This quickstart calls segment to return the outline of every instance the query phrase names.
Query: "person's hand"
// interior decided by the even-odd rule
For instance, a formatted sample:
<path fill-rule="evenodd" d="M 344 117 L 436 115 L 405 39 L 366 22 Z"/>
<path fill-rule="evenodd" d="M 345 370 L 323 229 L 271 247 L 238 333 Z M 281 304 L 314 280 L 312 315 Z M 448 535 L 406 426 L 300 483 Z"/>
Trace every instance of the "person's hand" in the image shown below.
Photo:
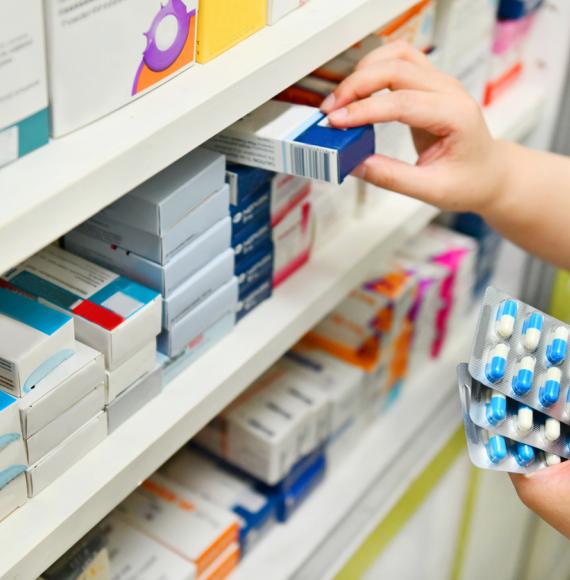
<path fill-rule="evenodd" d="M 468 94 L 457 80 L 437 70 L 424 54 L 405 43 L 398 42 L 373 51 L 360 62 L 353 74 L 343 81 L 323 103 L 321 109 L 326 113 L 332 126 L 342 128 L 397 121 L 407 124 L 414 129 L 413 134 L 419 157 L 415 166 L 380 155 L 371 156 L 353 174 L 381 187 L 418 198 L 446 210 L 481 212 L 493 203 L 503 188 L 505 176 L 503 146 L 491 137 L 478 104 Z"/>
<path fill-rule="evenodd" d="M 570 539 L 570 460 L 558 465 L 537 471 L 527 476 L 516 474 L 511 474 L 511 478 L 518 494 L 523 503 L 553 527 Z"/>

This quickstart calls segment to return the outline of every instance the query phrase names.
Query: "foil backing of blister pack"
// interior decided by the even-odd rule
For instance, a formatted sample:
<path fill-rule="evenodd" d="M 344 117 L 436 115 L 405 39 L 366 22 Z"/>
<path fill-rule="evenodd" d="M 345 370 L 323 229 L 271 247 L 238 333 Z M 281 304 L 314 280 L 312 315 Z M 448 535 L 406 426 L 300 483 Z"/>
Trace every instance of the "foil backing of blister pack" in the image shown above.
<path fill-rule="evenodd" d="M 518 401 L 566 424 L 570 424 L 567 399 L 569 392 L 570 367 L 567 356 L 560 365 L 549 364 L 546 354 L 554 332 L 559 328 L 569 329 L 570 327 L 490 286 L 486 291 L 477 326 L 474 344 L 469 364 L 469 371 L 472 377 L 486 386 L 493 388 Z M 496 320 L 498 308 L 506 301 L 514 301 L 518 306 L 512 334 L 509 338 L 500 337 L 496 329 Z M 547 379 L 547 374 L 550 368 L 557 368 L 561 370 L 560 390 L 557 402 L 546 407 L 540 403 L 539 394 Z M 524 357 L 532 357 L 535 361 L 532 386 L 527 394 L 518 395 L 513 388 L 513 381 L 518 375 L 521 362 Z M 543 319 L 542 331 L 536 350 L 530 351 L 523 346 L 523 324 L 533 314 L 539 314 Z M 501 379 L 494 381 L 488 380 L 487 369 L 497 345 L 505 345 L 508 349 L 505 372 Z"/>

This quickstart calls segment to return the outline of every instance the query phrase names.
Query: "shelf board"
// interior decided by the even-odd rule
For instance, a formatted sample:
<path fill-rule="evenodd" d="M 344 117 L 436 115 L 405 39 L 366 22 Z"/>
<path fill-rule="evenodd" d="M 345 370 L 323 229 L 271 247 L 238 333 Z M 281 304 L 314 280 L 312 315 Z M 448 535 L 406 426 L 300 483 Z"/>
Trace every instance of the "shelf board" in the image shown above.
<path fill-rule="evenodd" d="M 270 531 L 243 561 L 235 574 L 236 580 L 260 578 L 279 580 L 322 578 L 332 578 L 395 504 L 413 481 L 430 462 L 455 431 L 461 422 L 455 375 L 457 363 L 468 358 L 472 336 L 471 331 L 472 325 L 468 321 L 464 326 L 465 331 L 450 343 L 438 361 L 427 365 L 424 371 L 404 384 L 402 393 L 396 403 L 365 432 L 342 461 L 333 466 L 323 482 L 286 525 L 280 525 Z"/>
<path fill-rule="evenodd" d="M 197 65 L 140 99 L 96 122 L 69 135 L 52 141 L 47 146 L 0 170 L 0 195 L 3 201 L 0 216 L 0 272 L 6 271 L 91 216 L 319 66 L 411 6 L 415 0 L 312 0 L 307 5 L 289 15 L 273 26 L 262 30 L 206 65 Z"/>

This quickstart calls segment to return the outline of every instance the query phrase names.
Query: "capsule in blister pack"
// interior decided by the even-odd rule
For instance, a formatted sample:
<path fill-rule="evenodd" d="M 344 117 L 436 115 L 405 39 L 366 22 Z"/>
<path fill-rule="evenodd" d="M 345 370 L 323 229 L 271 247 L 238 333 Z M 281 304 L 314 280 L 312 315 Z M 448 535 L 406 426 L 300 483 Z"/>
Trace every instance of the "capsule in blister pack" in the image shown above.
<path fill-rule="evenodd" d="M 569 388 L 570 364 L 568 356 L 569 327 L 550 316 L 546 315 L 515 299 L 491 287 L 486 291 L 478 323 L 474 345 L 469 364 L 469 371 L 472 377 L 486 386 L 564 423 L 570 424 L 570 392 Z M 502 404 L 498 394 L 493 403 L 498 409 Z"/>
<path fill-rule="evenodd" d="M 458 377 L 459 387 L 462 392 L 462 401 L 465 401 L 465 410 L 474 424 L 479 427 L 512 440 L 540 449 L 547 453 L 560 457 L 570 458 L 570 427 L 559 421 L 506 396 L 502 393 L 485 386 L 470 377 L 466 363 L 458 366 Z"/>

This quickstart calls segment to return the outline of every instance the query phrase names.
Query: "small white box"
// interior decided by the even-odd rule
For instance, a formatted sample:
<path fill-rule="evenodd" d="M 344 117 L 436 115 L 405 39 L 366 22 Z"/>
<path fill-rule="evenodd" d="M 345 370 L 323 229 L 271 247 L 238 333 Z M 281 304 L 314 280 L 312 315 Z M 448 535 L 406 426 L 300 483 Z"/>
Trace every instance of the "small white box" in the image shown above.
<path fill-rule="evenodd" d="M 126 0 L 108 3 L 86 3 L 80 0 L 62 3 L 58 0 L 47 0 L 46 6 L 48 60 L 52 132 L 57 136 L 70 132 L 103 116 L 124 105 L 192 65 L 195 61 L 195 49 L 197 10 L 197 0 L 170 0 L 163 5 L 157 0 Z"/>
<path fill-rule="evenodd" d="M 108 429 L 109 434 L 113 432 L 133 415 L 162 391 L 162 365 L 155 362 L 153 369 L 124 391 L 108 405 L 107 409 Z"/>
<path fill-rule="evenodd" d="M 160 351 L 170 357 L 175 356 L 180 353 L 192 343 L 207 329 L 229 313 L 234 314 L 238 301 L 238 281 L 234 276 L 230 281 L 220 288 L 206 300 L 177 320 L 168 331 L 164 330 L 158 339 L 158 347 Z"/>
<path fill-rule="evenodd" d="M 102 536 L 102 541 L 110 556 L 111 580 L 151 580 L 155 579 L 166 580 L 194 580 L 196 576 L 196 569 L 195 565 L 132 526 L 123 521 L 120 513 L 116 512 L 104 519 L 94 532 Z"/>
<path fill-rule="evenodd" d="M 226 217 L 215 224 L 205 232 L 174 255 L 166 264 L 162 265 L 110 243 L 99 240 L 75 230 L 65 236 L 65 243 L 66 249 L 91 261 L 101 265 L 157 291 L 167 298 L 189 277 L 193 275 L 206 265 L 218 255 L 230 247 L 232 230 L 231 219 Z"/>
<path fill-rule="evenodd" d="M 30 392 L 34 386 L 65 360 L 72 356 L 74 349 L 74 322 L 72 317 L 34 301 L 16 292 L 0 288 L 0 388 L 15 396 L 21 397 Z"/>
<path fill-rule="evenodd" d="M 7 280 L 22 291 L 30 294 L 38 299 L 74 316 L 76 338 L 104 354 L 107 369 L 114 369 L 148 343 L 161 331 L 161 298 L 158 293 L 55 246 L 51 245 L 12 270 L 6 276 Z"/>
<path fill-rule="evenodd" d="M 307 2 L 309 0 L 268 0 L 268 24 L 270 25 L 274 24 L 288 13 L 298 8 Z"/>
<path fill-rule="evenodd" d="M 170 329 L 187 313 L 196 307 L 232 279 L 234 275 L 235 262 L 233 249 L 227 249 L 196 273 L 190 277 L 166 299 L 163 302 L 163 328 Z"/>
<path fill-rule="evenodd" d="M 128 224 L 136 225 L 137 228 L 162 237 L 171 229 L 187 214 L 196 208 L 213 193 L 221 189 L 225 182 L 225 159 L 223 155 L 201 148 L 197 148 L 138 187 L 105 209 L 105 214 L 110 218 Z"/>
<path fill-rule="evenodd" d="M 116 509 L 121 517 L 160 543 L 196 565 L 198 578 L 206 571 L 228 547 L 239 541 L 239 527 L 236 517 L 229 511 L 214 505 L 161 475 L 156 474 L 147 480 Z M 153 518 L 147 517 L 150 509 Z"/>
<path fill-rule="evenodd" d="M 21 473 L 16 477 L 3 484 L 1 480 L 2 476 L 2 472 L 0 472 L 0 521 L 7 517 L 9 515 L 15 510 L 25 504 L 27 500 L 27 490 L 25 473 Z"/>
<path fill-rule="evenodd" d="M 271 185 L 271 216 L 272 226 L 274 227 L 287 216 L 290 211 L 297 206 L 310 195 L 312 187 L 312 181 L 304 178 L 286 174 L 280 173 L 273 177 Z"/>
<path fill-rule="evenodd" d="M 229 185 L 226 184 L 179 220 L 175 226 L 161 236 L 146 232 L 133 224 L 127 224 L 113 219 L 106 214 L 104 210 L 91 219 L 79 226 L 78 231 L 86 235 L 117 246 L 163 265 L 173 259 L 175 255 L 222 219 L 229 215 Z"/>
<path fill-rule="evenodd" d="M 105 413 L 101 412 L 38 462 L 29 468 L 26 474 L 28 489 L 28 496 L 33 497 L 43 490 L 80 460 L 91 450 L 104 440 L 107 434 L 107 422 Z"/>
<path fill-rule="evenodd" d="M 105 382 L 104 358 L 101 353 L 81 343 L 75 342 L 75 354 L 65 361 L 39 382 L 31 392 L 20 400 L 20 416 L 24 438 L 29 438 L 43 428 L 84 397 L 97 386 Z"/>
<path fill-rule="evenodd" d="M 26 464 L 25 452 L 18 410 L 18 399 L 4 392 L 0 391 L 0 478 L 2 473 L 6 470 L 10 469 L 10 473 L 15 473 L 19 468 L 20 472 Z M 0 479 L 0 488 L 2 483 Z"/>
<path fill-rule="evenodd" d="M 105 388 L 103 382 L 78 402 L 73 405 L 42 429 L 27 439 L 25 443 L 28 465 L 32 465 L 38 462 L 51 451 L 61 444 L 69 437 L 87 423 L 105 407 Z"/>
<path fill-rule="evenodd" d="M 113 371 L 106 371 L 106 402 L 110 403 L 130 386 L 154 368 L 156 352 L 156 341 L 154 338 L 151 342 L 144 346 L 136 353 Z"/>

